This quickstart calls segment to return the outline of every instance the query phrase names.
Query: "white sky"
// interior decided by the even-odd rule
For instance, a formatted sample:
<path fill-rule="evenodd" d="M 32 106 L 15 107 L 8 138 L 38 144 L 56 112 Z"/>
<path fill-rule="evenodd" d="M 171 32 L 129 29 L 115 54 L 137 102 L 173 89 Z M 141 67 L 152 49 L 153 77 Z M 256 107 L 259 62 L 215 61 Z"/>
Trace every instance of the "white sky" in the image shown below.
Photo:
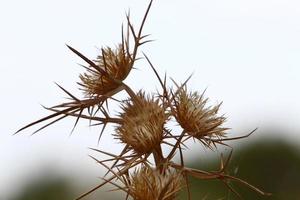
<path fill-rule="evenodd" d="M 300 79 L 300 2 L 289 0 L 257 0 L 247 1 L 229 0 L 225 1 L 217 0 L 204 1 L 200 0 L 155 0 L 145 28 L 145 33 L 150 33 L 155 42 L 147 44 L 143 48 L 162 75 L 165 71 L 176 80 L 183 81 L 193 72 L 195 73 L 189 85 L 194 89 L 201 90 L 208 88 L 206 93 L 213 103 L 224 101 L 222 110 L 228 117 L 228 125 L 237 133 L 244 133 L 258 126 L 262 130 L 267 129 L 274 124 L 289 133 L 288 138 L 300 143 L 298 134 L 300 127 L 300 95 L 299 91 Z M 88 167 L 96 173 L 98 168 L 86 155 L 90 152 L 86 147 L 96 145 L 97 129 L 89 130 L 86 123 L 81 123 L 72 137 L 68 137 L 73 121 L 63 121 L 34 137 L 28 137 L 29 132 L 12 137 L 12 133 L 22 126 L 47 114 L 38 104 L 50 106 L 62 102 L 64 95 L 52 82 L 57 82 L 76 94 L 80 94 L 77 89 L 78 74 L 83 71 L 76 63 L 85 64 L 65 47 L 66 42 L 91 58 L 95 58 L 98 52 L 97 47 L 117 44 L 120 40 L 121 23 L 125 21 L 125 12 L 130 8 L 133 21 L 137 26 L 148 3 L 146 0 L 124 0 L 120 1 L 88 0 L 83 1 L 75 0 L 42 0 L 12 0 L 8 1 L 0 0 L 0 84 L 2 112 L 0 130 L 0 195 L 0 199 L 6 199 L 12 186 L 22 181 L 30 172 L 41 168 L 43 162 L 51 162 L 62 170 L 69 171 Z M 153 90 L 159 86 L 147 64 L 143 61 L 136 63 L 139 70 L 132 73 L 126 82 L 132 85 L 134 89 L 146 88 Z M 109 136 L 105 136 L 101 148 L 112 148 Z"/>

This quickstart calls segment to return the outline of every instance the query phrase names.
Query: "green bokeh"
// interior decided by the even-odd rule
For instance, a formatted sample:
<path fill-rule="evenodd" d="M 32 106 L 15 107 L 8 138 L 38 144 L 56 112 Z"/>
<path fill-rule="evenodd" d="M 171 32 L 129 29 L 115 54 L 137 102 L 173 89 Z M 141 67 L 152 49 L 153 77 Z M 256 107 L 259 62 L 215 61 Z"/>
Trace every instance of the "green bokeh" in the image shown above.
<path fill-rule="evenodd" d="M 266 138 L 256 142 L 255 142 L 245 147 L 235 149 L 228 170 L 230 174 L 242 179 L 264 191 L 272 193 L 270 197 L 263 196 L 257 193 L 245 186 L 236 182 L 231 181 L 230 184 L 244 199 L 249 200 L 296 200 L 300 199 L 300 157 L 299 150 L 294 146 L 287 143 L 280 139 L 271 141 Z M 202 180 L 198 180 L 194 178 L 190 178 L 191 192 L 193 199 L 204 199 L 208 200 L 223 199 L 239 199 L 220 181 L 216 180 L 210 181 Z M 214 170 L 218 168 L 219 163 L 211 161 L 205 164 L 205 168 Z M 203 169 L 200 163 L 191 163 L 192 167 Z M 182 194 L 180 199 L 186 199 L 186 194 Z"/>
<path fill-rule="evenodd" d="M 69 182 L 63 178 L 55 178 L 48 176 L 47 176 L 40 177 L 36 180 L 29 183 L 21 191 L 17 196 L 11 200 L 69 200 L 74 199 L 74 193 L 71 187 Z"/>
<path fill-rule="evenodd" d="M 269 140 L 266 138 L 256 142 L 252 142 L 246 146 L 234 148 L 233 155 L 227 172 L 242 179 L 266 192 L 271 192 L 273 195 L 269 197 L 262 196 L 241 184 L 230 182 L 234 189 L 239 192 L 243 199 L 248 200 L 296 200 L 300 199 L 300 158 L 299 149 L 292 145 L 281 140 Z M 63 200 L 74 199 L 76 194 L 80 194 L 86 190 L 75 191 L 67 180 L 62 178 L 55 178 L 54 177 L 41 177 L 36 181 L 30 182 L 13 200 Z M 197 200 L 238 199 L 221 181 L 215 180 L 198 180 L 190 177 L 191 194 L 193 200 Z M 189 167 L 210 170 L 216 170 L 219 166 L 219 161 L 217 160 L 209 160 L 203 163 L 190 163 Z M 102 192 L 97 191 L 97 197 L 91 199 L 121 199 L 113 194 L 109 194 L 105 191 L 101 190 Z M 179 199 L 187 199 L 187 192 L 182 192 Z M 101 193 L 106 192 L 106 197 Z M 113 198 L 108 198 L 108 196 Z"/>

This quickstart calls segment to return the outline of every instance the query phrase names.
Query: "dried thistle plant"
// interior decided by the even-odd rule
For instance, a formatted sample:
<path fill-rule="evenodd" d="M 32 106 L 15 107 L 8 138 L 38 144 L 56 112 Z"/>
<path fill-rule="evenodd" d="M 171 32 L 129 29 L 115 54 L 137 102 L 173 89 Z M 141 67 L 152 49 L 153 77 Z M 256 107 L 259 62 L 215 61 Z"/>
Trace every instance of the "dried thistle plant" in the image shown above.
<path fill-rule="evenodd" d="M 232 138 L 227 137 L 228 128 L 224 127 L 225 116 L 218 113 L 221 105 L 208 106 L 208 100 L 203 93 L 189 91 L 187 85 L 189 78 L 181 85 L 172 80 L 174 88 L 167 84 L 166 76 L 162 79 L 148 57 L 144 53 L 143 56 L 148 62 L 161 86 L 162 91 L 148 94 L 142 90 L 136 92 L 123 82 L 131 71 L 136 61 L 140 46 L 150 41 L 145 39 L 150 35 L 144 35 L 142 31 L 153 0 L 151 0 L 148 6 L 139 29 L 136 31 L 131 22 L 128 13 L 126 30 L 122 29 L 122 42 L 114 48 L 107 47 L 101 49 L 101 53 L 95 61 L 90 60 L 78 51 L 68 45 L 68 48 L 87 63 L 86 72 L 80 75 L 80 88 L 83 92 L 83 98 L 77 98 L 65 89 L 58 85 L 70 98 L 69 102 L 62 103 L 46 109 L 53 113 L 21 128 L 16 133 L 43 122 L 47 123 L 32 133 L 34 134 L 66 117 L 75 117 L 74 129 L 81 118 L 94 122 L 102 127 L 99 140 L 108 124 L 116 125 L 114 137 L 125 146 L 119 156 L 99 149 L 92 150 L 111 157 L 110 159 L 100 160 L 91 156 L 96 161 L 104 167 L 107 171 L 102 183 L 76 199 L 81 199 L 108 183 L 125 192 L 127 200 L 130 196 L 136 200 L 171 200 L 176 199 L 178 193 L 182 188 L 187 188 L 189 200 L 191 198 L 189 190 L 188 178 L 192 176 L 204 180 L 217 179 L 224 183 L 236 196 L 241 197 L 232 187 L 228 180 L 238 182 L 263 195 L 270 195 L 242 180 L 226 173 L 232 151 L 225 161 L 221 155 L 220 164 L 220 169 L 216 171 L 207 171 L 189 168 L 185 163 L 183 151 L 187 141 L 191 139 L 198 141 L 210 149 L 218 148 L 218 144 L 228 146 L 225 141 L 245 138 L 252 134 L 255 130 L 244 136 Z M 117 116 L 110 116 L 108 110 L 111 99 L 118 100 L 121 111 Z M 168 129 L 167 124 L 173 119 L 181 128 L 181 133 L 176 133 Z M 124 90 L 128 95 L 127 99 L 115 99 L 115 95 Z M 166 155 L 163 154 L 162 145 L 167 145 L 171 148 Z M 176 163 L 173 158 L 178 153 L 180 157 L 180 163 Z M 153 156 L 154 163 L 150 161 Z M 129 45 L 132 40 L 134 45 Z M 112 175 L 106 178 L 108 174 Z"/>

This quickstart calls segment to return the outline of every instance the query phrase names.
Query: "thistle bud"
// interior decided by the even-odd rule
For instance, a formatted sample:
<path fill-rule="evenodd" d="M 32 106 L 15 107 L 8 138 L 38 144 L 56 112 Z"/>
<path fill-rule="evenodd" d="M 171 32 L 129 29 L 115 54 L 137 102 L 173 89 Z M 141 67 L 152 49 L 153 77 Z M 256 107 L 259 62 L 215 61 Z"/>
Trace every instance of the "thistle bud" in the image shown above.
<path fill-rule="evenodd" d="M 221 103 L 215 106 L 206 106 L 208 98 L 204 98 L 204 93 L 200 94 L 197 92 L 192 92 L 188 93 L 186 88 L 182 88 L 176 93 L 174 101 L 175 113 L 175 117 L 177 121 L 181 126 L 185 132 L 196 138 L 201 138 L 204 136 L 223 136 L 228 128 L 220 127 L 225 122 L 226 118 L 223 116 L 217 116 L 218 112 L 221 105 Z"/>
<path fill-rule="evenodd" d="M 174 171 L 166 170 L 163 174 L 159 172 L 159 170 L 148 167 L 143 167 L 134 173 L 131 178 L 128 192 L 133 198 L 135 200 L 157 200 L 161 199 L 166 200 L 174 200 L 178 191 L 182 188 L 183 184 L 183 177 L 178 171 Z"/>
<path fill-rule="evenodd" d="M 117 80 L 121 81 L 125 79 L 129 73 L 131 69 L 132 65 L 131 59 L 129 53 L 125 50 L 123 45 L 119 45 L 115 51 L 108 47 L 103 49 L 102 50 L 102 54 L 97 57 L 95 63 L 99 68 L 103 70 L 111 77 Z M 104 75 L 92 66 L 89 66 L 86 72 L 80 75 L 81 83 L 79 83 L 82 87 L 87 96 L 97 96 L 106 94 L 106 93 L 115 89 L 119 86 L 119 83 L 112 80 L 108 77 Z"/>
<path fill-rule="evenodd" d="M 116 138 L 120 139 L 123 143 L 127 144 L 138 153 L 146 153 L 150 152 L 161 143 L 163 136 L 163 128 L 167 117 L 163 108 L 160 104 L 158 99 L 156 100 L 152 97 L 145 97 L 145 93 L 139 92 L 134 100 L 127 101 L 123 107 L 123 111 L 120 115 L 120 117 L 123 121 L 122 125 L 118 126 L 116 129 Z"/>

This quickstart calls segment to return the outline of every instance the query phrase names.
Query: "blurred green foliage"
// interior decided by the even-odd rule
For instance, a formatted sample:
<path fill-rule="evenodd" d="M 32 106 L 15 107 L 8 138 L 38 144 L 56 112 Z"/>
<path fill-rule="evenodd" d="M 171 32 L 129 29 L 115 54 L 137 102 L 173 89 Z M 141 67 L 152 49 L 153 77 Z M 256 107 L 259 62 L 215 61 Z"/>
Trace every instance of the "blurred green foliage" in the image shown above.
<path fill-rule="evenodd" d="M 238 191 L 245 200 L 296 200 L 300 199 L 300 157 L 299 150 L 294 146 L 279 139 L 270 141 L 269 139 L 265 138 L 251 144 L 235 148 L 228 169 L 228 173 L 242 179 L 266 192 L 271 192 L 273 195 L 269 197 L 262 196 L 251 190 L 245 186 L 231 181 L 230 183 L 236 191 Z M 68 181 L 64 179 L 57 179 L 50 177 L 42 177 L 38 180 L 28 184 L 13 200 L 72 200 L 78 194 L 84 191 L 76 191 L 74 194 L 74 189 Z M 191 194 L 193 200 L 211 200 L 222 199 L 233 200 L 238 199 L 221 181 L 215 180 L 208 181 L 206 180 L 197 180 L 190 177 Z M 218 159 L 214 160 L 206 160 L 200 163 L 190 163 L 190 167 L 208 170 L 217 170 L 220 164 Z M 187 192 L 181 192 L 180 199 L 187 199 Z M 107 197 L 98 194 L 96 199 L 107 199 Z M 115 192 L 112 196 L 116 199 Z"/>
<path fill-rule="evenodd" d="M 270 141 L 269 139 L 265 138 L 244 147 L 235 148 L 227 172 L 232 175 L 242 179 L 264 191 L 272 193 L 270 197 L 260 195 L 244 185 L 231 181 L 229 182 L 238 193 L 246 200 L 296 200 L 300 199 L 300 156 L 298 148 L 279 139 Z M 190 178 L 192 199 L 203 199 L 207 200 L 226 199 L 239 199 L 236 195 L 229 191 L 225 184 L 218 180 L 213 180 L 209 181 Z M 211 161 L 207 163 L 206 162 L 204 168 L 207 170 L 217 170 L 220 164 L 219 161 Z M 203 165 L 200 163 L 191 163 L 192 167 L 203 169 Z M 187 193 L 181 195 L 182 199 L 186 199 Z"/>
<path fill-rule="evenodd" d="M 14 200 L 69 200 L 74 199 L 74 191 L 70 185 L 68 181 L 63 178 L 52 177 L 48 176 L 41 176 L 43 177 L 38 177 L 37 180 L 31 182 L 26 185 L 17 196 L 12 199 Z"/>

